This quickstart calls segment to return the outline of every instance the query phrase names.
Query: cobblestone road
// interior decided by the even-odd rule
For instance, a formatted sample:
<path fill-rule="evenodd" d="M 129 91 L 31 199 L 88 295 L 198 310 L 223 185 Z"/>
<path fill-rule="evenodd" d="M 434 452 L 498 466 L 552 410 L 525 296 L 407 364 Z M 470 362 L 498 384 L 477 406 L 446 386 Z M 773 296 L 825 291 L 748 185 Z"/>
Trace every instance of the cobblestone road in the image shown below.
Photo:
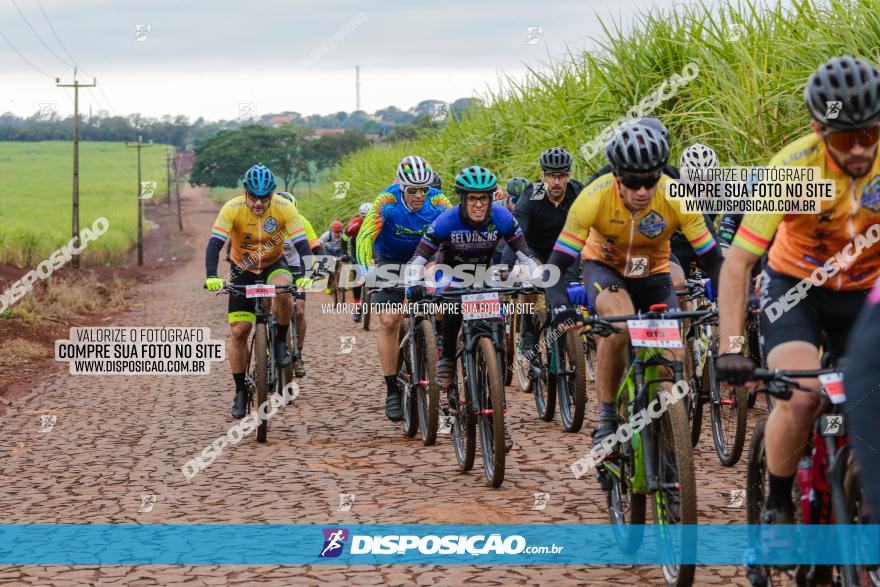
<path fill-rule="evenodd" d="M 431 448 L 403 437 L 400 425 L 386 421 L 383 412 L 384 391 L 375 351 L 375 332 L 365 333 L 346 315 L 321 315 L 319 303 L 330 301 L 322 294 L 313 294 L 308 303 L 309 330 L 305 352 L 308 376 L 300 381 L 301 396 L 271 419 L 268 444 L 259 445 L 249 436 L 188 483 L 180 473 L 180 466 L 230 427 L 231 380 L 227 364 L 214 363 L 209 376 L 72 376 L 63 369 L 39 383 L 31 394 L 15 402 L 2 415 L 0 503 L 4 523 L 316 523 L 467 523 L 490 524 L 531 523 L 572 524 L 608 523 L 604 497 L 593 479 L 575 480 L 567 466 L 589 446 L 589 425 L 579 434 L 563 434 L 558 420 L 548 424 L 536 419 L 532 397 L 508 387 L 511 430 L 517 446 L 511 454 L 504 486 L 496 491 L 486 487 L 479 465 L 469 474 L 458 474 L 448 434 Z M 455 585 L 463 584 L 622 585 L 663 583 L 657 567 L 547 566 L 543 567 L 417 566 L 319 566 L 50 566 L 0 567 L 1 584 L 60 585 L 384 584 Z M 198 254 L 160 282 L 140 287 L 141 305 L 109 322 L 117 326 L 208 326 L 216 339 L 226 335 L 225 299 L 204 292 L 202 256 Z M 731 489 L 744 487 L 745 462 L 729 470 L 719 466 L 706 427 L 696 457 L 700 522 L 744 522 L 745 509 L 728 509 Z M 217 206 L 191 189 L 186 195 L 189 245 L 201 250 Z M 747 584 L 738 567 L 699 568 L 697 585 Z M 339 355 L 340 335 L 357 336 L 352 355 Z M 356 495 L 351 511 L 339 513 L 340 494 Z M 545 510 L 533 510 L 536 492 L 551 494 Z M 43 414 L 57 416 L 52 432 L 40 432 Z M 147 493 L 158 496 L 151 512 L 138 512 Z"/>

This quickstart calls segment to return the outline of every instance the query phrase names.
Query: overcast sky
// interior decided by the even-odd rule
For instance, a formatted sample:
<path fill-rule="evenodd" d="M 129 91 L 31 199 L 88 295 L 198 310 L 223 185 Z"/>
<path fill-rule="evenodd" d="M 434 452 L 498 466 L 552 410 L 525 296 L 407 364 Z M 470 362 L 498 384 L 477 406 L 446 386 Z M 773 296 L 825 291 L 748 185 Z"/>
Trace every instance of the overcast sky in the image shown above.
<path fill-rule="evenodd" d="M 406 110 L 424 99 L 452 100 L 485 92 L 488 87 L 497 88 L 500 75 L 522 77 L 527 65 L 537 67 L 551 55 L 561 57 L 568 47 L 579 49 L 593 47 L 592 36 L 601 36 L 596 15 L 632 26 L 637 12 L 674 6 L 673 0 L 542 0 L 403 2 L 250 0 L 246 2 L 158 0 L 0 0 L 0 110 L 29 116 L 49 102 L 64 116 L 73 112 L 72 91 L 55 88 L 55 76 L 71 82 L 73 59 L 84 69 L 79 81 L 88 82 L 96 75 L 100 89 L 81 91 L 81 111 L 105 109 L 123 115 L 135 112 L 150 116 L 182 114 L 214 120 L 237 118 L 240 103 L 253 103 L 257 114 L 289 110 L 307 114 L 355 110 L 355 65 L 361 68 L 361 109 L 371 112 L 392 104 Z M 534 44 L 527 43 L 529 27 L 543 27 L 543 36 Z M 146 39 L 136 42 L 136 25 L 150 25 Z M 333 48 L 321 45 L 336 34 Z"/>

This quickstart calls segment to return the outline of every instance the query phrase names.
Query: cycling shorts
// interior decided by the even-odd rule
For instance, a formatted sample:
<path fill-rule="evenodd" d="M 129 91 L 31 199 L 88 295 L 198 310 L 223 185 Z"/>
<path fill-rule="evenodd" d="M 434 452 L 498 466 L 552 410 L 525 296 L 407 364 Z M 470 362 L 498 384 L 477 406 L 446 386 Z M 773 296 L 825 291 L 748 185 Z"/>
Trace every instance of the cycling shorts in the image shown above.
<path fill-rule="evenodd" d="M 636 311 L 648 311 L 651 305 L 658 304 L 666 304 L 671 311 L 679 309 L 678 300 L 674 290 L 671 278 L 669 273 L 660 273 L 641 278 L 628 278 L 624 277 L 614 269 L 595 261 L 589 260 L 583 262 L 582 279 L 586 287 L 589 307 L 594 309 L 597 296 L 604 290 L 616 291 L 622 288 L 629 294 Z"/>
<path fill-rule="evenodd" d="M 843 356 L 848 336 L 865 301 L 868 290 L 837 291 L 815 286 L 807 290 L 804 298 L 786 310 L 780 300 L 802 280 L 766 268 L 761 279 L 761 332 L 764 339 L 765 352 L 769 353 L 774 347 L 786 342 L 801 341 L 820 347 L 823 342 L 823 333 L 830 348 L 824 349 L 829 352 L 834 363 Z M 769 308 L 775 302 L 779 303 Z"/>
<path fill-rule="evenodd" d="M 390 304 L 402 304 L 405 297 L 405 292 L 401 289 L 392 289 L 394 290 L 376 291 L 371 292 L 371 304 L 375 305 Z M 377 266 L 381 266 L 390 264 L 394 264 L 402 267 L 406 265 L 407 261 L 392 260 L 379 258 L 377 261 Z M 381 308 L 376 309 L 381 312 Z"/>
<path fill-rule="evenodd" d="M 274 275 L 285 274 L 292 278 L 292 274 L 283 256 L 274 263 L 257 274 L 244 270 L 239 267 L 234 267 L 232 283 L 238 285 L 253 285 L 258 279 L 267 284 Z M 248 321 L 253 323 L 256 303 L 256 298 L 247 298 L 243 295 L 230 292 L 228 303 L 229 322 Z"/>

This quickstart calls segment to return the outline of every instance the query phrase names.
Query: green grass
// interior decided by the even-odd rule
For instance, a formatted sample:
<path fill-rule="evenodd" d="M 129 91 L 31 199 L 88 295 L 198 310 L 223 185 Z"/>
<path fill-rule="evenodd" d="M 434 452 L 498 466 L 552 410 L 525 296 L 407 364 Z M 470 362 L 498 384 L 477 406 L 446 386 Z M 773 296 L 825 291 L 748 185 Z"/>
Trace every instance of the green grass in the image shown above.
<path fill-rule="evenodd" d="M 40 142 L 0 142 L 0 263 L 11 264 L 21 267 L 33 267 L 71 239 L 72 190 L 72 143 L 63 141 Z M 96 218 L 103 216 L 108 219 L 110 226 L 108 232 L 91 243 L 81 256 L 83 264 L 124 263 L 131 246 L 137 241 L 137 168 L 136 149 L 126 149 L 124 143 L 82 142 L 80 146 L 80 228 L 90 227 Z M 152 199 L 144 201 L 145 207 L 165 201 L 166 195 L 166 154 L 171 146 L 154 145 L 142 150 L 142 181 L 157 181 L 157 188 Z"/>
<path fill-rule="evenodd" d="M 536 162 L 542 150 L 555 145 L 566 146 L 575 156 L 574 177 L 584 180 L 606 162 L 601 151 L 588 162 L 579 153 L 581 146 L 692 61 L 697 63 L 700 73 L 652 112 L 671 129 L 673 163 L 688 145 L 699 141 L 715 148 L 723 164 L 764 165 L 779 148 L 808 130 L 809 116 L 801 95 L 807 76 L 829 57 L 849 53 L 880 63 L 880 0 L 835 0 L 824 2 L 795 0 L 788 12 L 779 7 L 761 11 L 751 2 L 729 2 L 709 10 L 697 5 L 670 11 L 642 14 L 631 31 L 605 21 L 598 50 L 570 55 L 565 61 L 547 63 L 521 83 L 509 80 L 488 100 L 493 104 L 440 128 L 407 145 L 361 151 L 344 160 L 329 177 L 350 179 L 361 195 L 375 194 L 388 184 L 401 157 L 408 153 L 424 155 L 441 173 L 447 186 L 457 170 L 474 163 L 490 166 L 503 180 L 518 174 L 535 179 L 540 171 Z M 337 205 L 325 195 L 332 192 L 332 182 L 321 189 L 328 210 Z M 740 40 L 730 39 L 735 24 L 744 27 Z"/>

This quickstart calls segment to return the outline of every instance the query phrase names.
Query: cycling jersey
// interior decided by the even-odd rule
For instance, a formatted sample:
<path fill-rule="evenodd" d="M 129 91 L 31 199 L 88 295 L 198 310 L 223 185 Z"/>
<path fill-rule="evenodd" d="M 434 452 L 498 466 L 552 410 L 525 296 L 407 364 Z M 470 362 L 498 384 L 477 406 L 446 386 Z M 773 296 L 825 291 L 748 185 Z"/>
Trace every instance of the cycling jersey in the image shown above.
<path fill-rule="evenodd" d="M 231 259 L 235 265 L 254 272 L 259 272 L 272 265 L 282 257 L 284 250 L 284 240 L 290 240 L 295 247 L 308 251 L 306 231 L 298 213 L 292 203 L 280 196 L 273 195 L 269 206 L 262 216 L 258 217 L 251 212 L 247 206 L 245 196 L 238 196 L 226 202 L 219 212 L 212 229 L 211 237 L 221 242 L 220 248 L 227 240 L 231 241 Z M 210 274 L 210 263 L 206 262 Z M 216 272 L 216 262 L 213 267 Z"/>
<path fill-rule="evenodd" d="M 345 245 L 343 239 L 343 230 L 337 233 L 333 233 L 330 231 L 325 231 L 320 237 L 320 241 L 329 249 L 340 252 L 344 250 Z"/>
<path fill-rule="evenodd" d="M 565 223 L 569 210 L 584 186 L 578 181 L 570 179 L 561 200 L 554 204 L 545 193 L 539 195 L 534 192 L 542 186 L 541 182 L 531 183 L 526 187 L 522 196 L 519 200 L 513 213 L 523 232 L 528 247 L 542 262 L 546 262 L 552 252 L 556 240 Z M 534 199 L 536 195 L 541 197 Z"/>
<path fill-rule="evenodd" d="M 799 279 L 807 278 L 836 254 L 842 252 L 841 257 L 848 257 L 844 249 L 853 251 L 851 244 L 859 234 L 862 242 L 867 229 L 880 222 L 880 158 L 876 158 L 870 172 L 864 177 L 855 180 L 839 170 L 829 157 L 821 137 L 814 132 L 795 141 L 781 150 L 770 162 L 770 166 L 810 166 L 820 168 L 822 179 L 834 179 L 836 192 L 833 200 L 820 200 L 820 214 L 745 214 L 732 244 L 760 256 L 769 248 L 769 267 L 782 274 Z M 868 246 L 847 266 L 828 279 L 821 287 L 837 290 L 868 289 L 880 276 L 880 247 L 871 248 L 869 240 Z"/>
<path fill-rule="evenodd" d="M 381 259 L 405 262 L 412 256 L 422 236 L 430 224 L 442 213 L 452 205 L 440 190 L 432 187 L 427 193 L 423 206 L 417 211 L 410 210 L 406 205 L 399 185 L 390 185 L 376 199 L 371 210 L 364 219 L 357 237 L 357 262 L 363 267 L 369 267 L 373 260 L 373 248 L 374 244 Z"/>
<path fill-rule="evenodd" d="M 580 255 L 582 259 L 600 262 L 616 270 L 626 277 L 642 277 L 669 272 L 670 234 L 680 226 L 694 250 L 701 256 L 714 250 L 717 255 L 716 242 L 701 215 L 679 213 L 678 203 L 666 199 L 666 190 L 670 178 L 664 174 L 649 207 L 634 214 L 625 207 L 613 174 L 608 173 L 583 190 L 572 206 L 565 225 L 556 242 L 553 257 L 560 260 L 567 257 L 566 267 Z"/>
<path fill-rule="evenodd" d="M 411 261 L 415 263 L 419 257 L 424 262 L 436 253 L 436 262 L 446 264 L 453 267 L 462 264 L 488 265 L 498 242 L 502 239 L 516 251 L 524 253 L 526 249 L 522 232 L 515 219 L 507 208 L 499 204 L 492 204 L 490 211 L 491 218 L 488 223 L 480 227 L 475 227 L 463 217 L 460 206 L 455 206 L 444 212 L 431 224 L 420 241 Z"/>
<path fill-rule="evenodd" d="M 292 239 L 287 239 L 284 245 L 284 256 L 289 267 L 293 269 L 301 266 L 301 258 L 293 243 Z M 300 219 L 303 224 L 310 249 L 314 250 L 322 245 L 313 227 L 304 215 L 300 215 Z"/>
<path fill-rule="evenodd" d="M 356 244 L 357 236 L 363 223 L 364 217 L 359 215 L 351 219 L 343 230 L 343 240 L 349 244 L 350 251 L 350 255 L 353 259 L 357 259 L 356 250 Z"/>

